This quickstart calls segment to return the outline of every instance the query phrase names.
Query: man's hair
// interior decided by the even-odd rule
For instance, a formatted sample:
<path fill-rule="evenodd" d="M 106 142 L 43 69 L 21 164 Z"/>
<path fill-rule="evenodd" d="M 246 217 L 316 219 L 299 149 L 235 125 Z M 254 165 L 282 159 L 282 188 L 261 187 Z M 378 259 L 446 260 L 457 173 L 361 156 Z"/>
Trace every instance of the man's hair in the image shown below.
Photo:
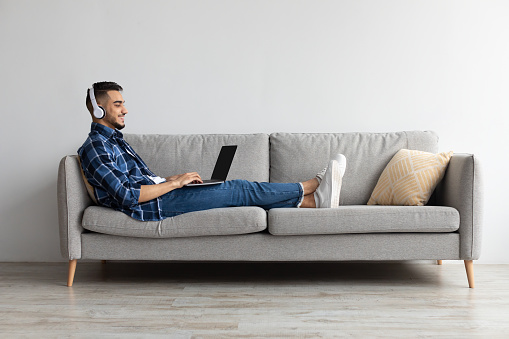
<path fill-rule="evenodd" d="M 121 92 L 123 89 L 121 86 L 114 82 L 102 81 L 104 82 L 98 82 L 93 84 L 94 94 L 97 102 L 105 102 L 109 97 L 107 92 L 112 90 Z M 93 107 L 91 102 L 89 92 L 87 88 L 86 105 L 87 108 L 92 115 L 93 112 Z"/>

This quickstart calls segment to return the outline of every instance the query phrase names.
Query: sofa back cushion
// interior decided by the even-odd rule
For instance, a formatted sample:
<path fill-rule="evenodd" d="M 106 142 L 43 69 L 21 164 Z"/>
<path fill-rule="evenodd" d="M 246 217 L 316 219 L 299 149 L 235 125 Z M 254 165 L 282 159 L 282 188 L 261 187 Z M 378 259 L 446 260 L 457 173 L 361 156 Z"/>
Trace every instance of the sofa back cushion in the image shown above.
<path fill-rule="evenodd" d="M 383 170 L 395 154 L 401 149 L 409 149 L 435 153 L 438 151 L 438 137 L 434 132 L 426 131 L 413 131 L 409 132 L 377 133 L 345 133 L 331 134 L 317 133 L 311 134 L 275 133 L 270 135 L 270 182 L 295 182 L 304 181 L 312 178 L 327 165 L 330 158 L 337 153 L 345 154 L 347 161 L 347 167 L 343 181 L 340 199 L 340 205 L 357 205 L 366 204 Z"/>
<path fill-rule="evenodd" d="M 125 139 L 135 150 L 147 164 L 150 169 L 157 175 L 163 177 L 190 172 L 197 172 L 205 179 L 210 179 L 222 145 L 238 145 L 236 153 L 227 180 L 244 179 L 254 181 L 269 181 L 269 142 L 267 134 L 243 134 L 233 135 L 229 134 L 215 135 L 164 135 L 142 134 L 124 134 Z"/>

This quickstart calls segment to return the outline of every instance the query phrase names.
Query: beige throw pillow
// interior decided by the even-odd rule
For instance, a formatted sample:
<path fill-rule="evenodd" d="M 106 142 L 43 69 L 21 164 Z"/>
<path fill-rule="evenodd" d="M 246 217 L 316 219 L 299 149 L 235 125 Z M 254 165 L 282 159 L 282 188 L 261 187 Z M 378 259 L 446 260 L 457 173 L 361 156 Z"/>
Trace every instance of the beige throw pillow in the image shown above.
<path fill-rule="evenodd" d="M 412 150 L 402 149 L 395 154 L 382 173 L 367 205 L 398 205 L 421 206 L 425 205 L 429 199 L 437 185 L 443 177 L 453 151 L 435 154 L 426 152 Z"/>

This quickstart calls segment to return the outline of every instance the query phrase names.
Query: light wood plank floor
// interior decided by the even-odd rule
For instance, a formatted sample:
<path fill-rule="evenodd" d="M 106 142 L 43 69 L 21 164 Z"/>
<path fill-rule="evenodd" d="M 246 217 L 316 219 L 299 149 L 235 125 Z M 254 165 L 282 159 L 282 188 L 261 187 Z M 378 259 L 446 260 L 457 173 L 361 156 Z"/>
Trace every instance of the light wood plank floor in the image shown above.
<path fill-rule="evenodd" d="M 434 265 L 430 262 L 358 263 L 213 263 L 89 262 L 78 262 L 74 286 L 66 287 L 67 263 L 0 263 L 0 337 L 98 337 L 225 338 L 287 337 L 318 338 L 347 337 L 450 337 L 509 338 L 509 265 L 474 265 L 476 289 L 469 289 L 463 264 Z"/>

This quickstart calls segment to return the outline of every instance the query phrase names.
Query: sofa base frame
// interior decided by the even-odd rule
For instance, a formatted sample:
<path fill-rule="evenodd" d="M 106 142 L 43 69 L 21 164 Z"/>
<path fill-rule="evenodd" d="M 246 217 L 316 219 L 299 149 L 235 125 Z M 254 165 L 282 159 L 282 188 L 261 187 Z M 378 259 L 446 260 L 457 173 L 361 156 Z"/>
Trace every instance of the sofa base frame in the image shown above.
<path fill-rule="evenodd" d="M 464 260 L 465 267 L 467 275 L 468 285 L 469 283 L 469 288 L 474 288 L 475 286 L 474 279 L 473 264 L 473 260 Z M 77 259 L 72 259 L 74 260 L 69 260 L 69 265 L 67 285 L 68 287 L 72 287 L 77 264 Z M 442 260 L 437 260 L 437 265 L 442 265 Z M 101 260 L 102 264 L 106 264 L 106 260 Z"/>

